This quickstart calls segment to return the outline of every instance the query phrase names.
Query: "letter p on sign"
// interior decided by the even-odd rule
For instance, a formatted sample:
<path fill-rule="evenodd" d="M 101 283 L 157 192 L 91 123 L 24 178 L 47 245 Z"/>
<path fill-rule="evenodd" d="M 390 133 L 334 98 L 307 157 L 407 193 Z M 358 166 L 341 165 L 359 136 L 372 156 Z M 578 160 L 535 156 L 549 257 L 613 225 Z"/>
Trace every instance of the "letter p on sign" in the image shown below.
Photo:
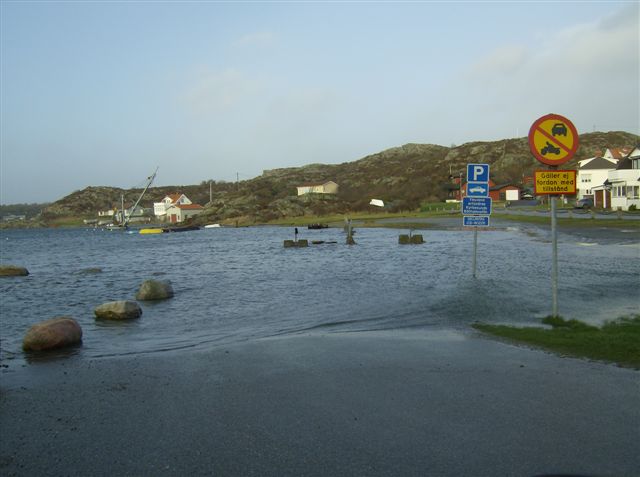
<path fill-rule="evenodd" d="M 467 164 L 467 182 L 489 182 L 489 164 Z"/>

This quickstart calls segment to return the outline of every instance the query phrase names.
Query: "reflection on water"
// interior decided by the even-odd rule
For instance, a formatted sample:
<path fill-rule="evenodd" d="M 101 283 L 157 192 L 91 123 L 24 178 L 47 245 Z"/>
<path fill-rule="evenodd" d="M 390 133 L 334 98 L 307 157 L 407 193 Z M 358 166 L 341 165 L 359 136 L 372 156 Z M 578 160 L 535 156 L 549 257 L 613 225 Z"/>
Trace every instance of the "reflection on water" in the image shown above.
<path fill-rule="evenodd" d="M 25 357 L 20 350 L 22 337 L 31 324 L 57 316 L 72 316 L 83 327 L 83 346 L 70 352 L 92 358 L 141 354 L 166 350 L 211 346 L 248 339 L 313 331 L 346 331 L 427 328 L 434 330 L 463 329 L 476 320 L 525 324 L 550 313 L 550 246 L 529 229 L 526 234 L 517 229 L 487 231 L 479 234 L 478 279 L 471 278 L 472 233 L 460 230 L 423 231 L 425 245 L 403 246 L 397 244 L 398 234 L 407 232 L 388 229 L 358 229 L 356 246 L 347 246 L 341 229 L 303 230 L 300 238 L 338 242 L 301 249 L 284 249 L 283 240 L 291 237 L 290 229 L 270 227 L 232 229 L 219 228 L 177 234 L 137 235 L 87 229 L 2 231 L 2 262 L 25 266 L 31 275 L 0 279 L 2 326 L 0 359 L 4 362 Z M 611 243 L 602 246 L 574 237 L 560 244 L 560 311 L 563 316 L 595 322 L 638 311 L 637 297 L 628 294 L 630 283 L 637 283 L 640 258 L 637 247 Z M 106 301 L 133 299 L 138 287 L 146 278 L 170 279 L 176 294 L 171 300 L 141 304 L 143 315 L 139 320 L 118 323 L 94 320 L 93 309 Z"/>

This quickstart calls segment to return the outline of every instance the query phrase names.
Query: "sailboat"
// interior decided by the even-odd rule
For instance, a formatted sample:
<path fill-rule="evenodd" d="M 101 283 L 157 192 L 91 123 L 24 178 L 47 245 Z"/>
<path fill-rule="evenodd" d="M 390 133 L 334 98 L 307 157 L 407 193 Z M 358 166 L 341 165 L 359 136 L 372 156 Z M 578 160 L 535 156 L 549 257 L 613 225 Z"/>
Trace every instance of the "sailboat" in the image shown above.
<path fill-rule="evenodd" d="M 128 224 L 136 208 L 142 199 L 155 178 L 159 168 L 156 168 L 153 174 L 147 178 L 147 181 L 145 186 L 134 205 L 130 208 L 128 217 L 124 207 L 124 193 L 121 197 L 120 219 L 118 224 L 111 224 L 106 226 L 106 229 L 111 230 L 116 230 L 127 231 L 129 228 Z"/>

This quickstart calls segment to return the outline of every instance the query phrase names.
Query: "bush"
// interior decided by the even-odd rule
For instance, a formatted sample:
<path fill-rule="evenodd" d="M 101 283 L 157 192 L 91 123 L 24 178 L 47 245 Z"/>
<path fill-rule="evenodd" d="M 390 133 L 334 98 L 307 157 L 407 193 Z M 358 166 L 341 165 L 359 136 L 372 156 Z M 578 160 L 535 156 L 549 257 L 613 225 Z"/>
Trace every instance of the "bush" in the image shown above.
<path fill-rule="evenodd" d="M 569 329 L 586 331 L 589 330 L 597 330 L 598 328 L 587 324 L 583 322 L 574 319 L 570 320 L 564 320 L 563 317 L 550 315 L 542 319 L 542 323 L 552 326 L 555 329 Z"/>

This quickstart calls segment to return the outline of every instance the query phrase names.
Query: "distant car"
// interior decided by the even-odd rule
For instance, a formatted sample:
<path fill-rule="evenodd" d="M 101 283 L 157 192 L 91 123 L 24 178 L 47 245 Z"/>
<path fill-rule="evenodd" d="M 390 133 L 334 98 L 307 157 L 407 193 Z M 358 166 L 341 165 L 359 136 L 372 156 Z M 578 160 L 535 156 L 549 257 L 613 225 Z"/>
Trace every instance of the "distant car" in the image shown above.
<path fill-rule="evenodd" d="M 567 130 L 566 126 L 562 123 L 556 123 L 552 128 L 552 135 L 554 136 L 561 135 L 566 136 L 567 134 Z"/>
<path fill-rule="evenodd" d="M 485 193 L 486 191 L 486 189 L 482 187 L 477 186 L 470 189 L 469 188 L 469 192 L 476 193 Z"/>
<path fill-rule="evenodd" d="M 530 194 L 526 193 L 521 196 L 521 200 L 533 200 L 534 198 L 534 196 Z"/>
<path fill-rule="evenodd" d="M 593 207 L 594 206 L 594 202 L 592 198 L 585 198 L 578 200 L 575 205 L 574 208 L 581 209 L 589 209 Z"/>

